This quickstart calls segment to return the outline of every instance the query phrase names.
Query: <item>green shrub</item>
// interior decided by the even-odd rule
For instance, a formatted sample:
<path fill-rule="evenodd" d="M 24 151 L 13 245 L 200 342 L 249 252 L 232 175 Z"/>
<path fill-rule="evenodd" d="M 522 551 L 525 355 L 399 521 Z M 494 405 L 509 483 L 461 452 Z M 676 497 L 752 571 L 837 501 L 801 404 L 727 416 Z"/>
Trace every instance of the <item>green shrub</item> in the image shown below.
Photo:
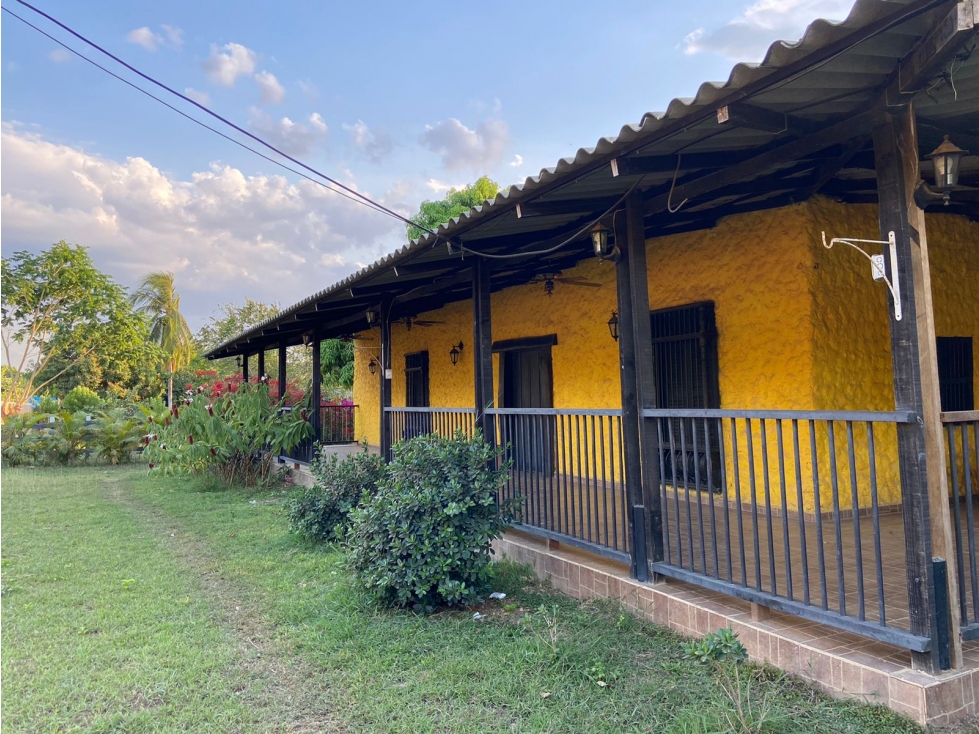
<path fill-rule="evenodd" d="M 289 521 L 292 530 L 315 542 L 329 542 L 343 539 L 349 529 L 351 511 L 375 493 L 379 482 L 384 478 L 386 471 L 385 463 L 379 455 L 365 453 L 352 454 L 340 462 L 335 453 L 326 457 L 318 453 L 310 468 L 315 480 L 314 486 L 303 490 L 289 505 Z"/>
<path fill-rule="evenodd" d="M 487 466 L 498 454 L 477 435 L 471 440 L 459 433 L 451 439 L 423 435 L 397 445 L 385 479 L 379 484 L 377 493 L 365 504 L 353 510 L 350 535 L 351 561 L 355 574 L 369 593 L 385 603 L 429 612 L 439 606 L 476 603 L 491 579 L 491 540 L 500 536 L 508 523 L 512 503 L 497 507 L 497 496 L 509 467 L 494 471 Z"/>
<path fill-rule="evenodd" d="M 40 400 L 37 406 L 33 412 L 38 415 L 43 414 L 55 414 L 61 410 L 58 399 L 52 396 L 43 396 Z"/>
<path fill-rule="evenodd" d="M 3 424 L 0 430 L 0 453 L 4 466 L 35 465 L 39 463 L 46 446 L 46 442 L 42 433 L 31 429 L 42 420 L 46 420 L 46 417 L 35 412 L 10 416 Z"/>
<path fill-rule="evenodd" d="M 98 458 L 111 464 L 119 464 L 128 461 L 136 449 L 143 434 L 143 422 L 121 407 L 111 411 L 99 413 L 89 436 L 89 442 L 94 449 Z"/>
<path fill-rule="evenodd" d="M 716 632 L 709 633 L 699 640 L 680 643 L 684 658 L 698 661 L 703 664 L 714 662 L 723 662 L 732 661 L 740 664 L 748 659 L 748 652 L 732 628 L 719 628 Z"/>
<path fill-rule="evenodd" d="M 223 485 L 267 485 L 272 477 L 272 461 L 275 456 L 289 451 L 312 432 L 312 427 L 300 412 L 283 412 L 281 403 L 271 397 L 267 383 L 241 384 L 236 393 L 226 393 L 213 398 L 204 392 L 192 393 L 161 415 L 153 405 L 140 407 L 146 417 L 143 457 L 149 462 L 149 468 L 169 474 L 195 474 L 213 478 Z"/>
<path fill-rule="evenodd" d="M 81 411 L 86 411 L 90 413 L 101 406 L 104 403 L 97 393 L 90 389 L 84 386 L 76 386 L 66 395 L 63 401 L 62 409 L 70 413 L 75 413 Z"/>

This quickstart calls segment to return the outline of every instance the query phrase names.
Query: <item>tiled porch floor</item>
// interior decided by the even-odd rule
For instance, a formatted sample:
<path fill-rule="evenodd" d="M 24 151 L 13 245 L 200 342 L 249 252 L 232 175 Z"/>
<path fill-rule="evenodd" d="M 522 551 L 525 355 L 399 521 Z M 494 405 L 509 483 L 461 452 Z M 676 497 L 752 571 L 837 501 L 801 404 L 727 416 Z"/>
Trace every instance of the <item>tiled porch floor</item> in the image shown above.
<path fill-rule="evenodd" d="M 764 506 L 743 505 L 739 513 L 734 500 L 693 490 L 689 493 L 669 487 L 663 496 L 665 532 L 667 536 L 666 562 L 684 569 L 830 610 L 879 624 L 882 617 L 887 626 L 909 629 L 904 526 L 900 508 L 881 508 L 879 515 L 879 532 L 875 532 L 873 517 L 866 514 L 840 518 L 838 534 L 833 516 L 814 517 L 776 511 L 768 522 Z M 520 472 L 513 475 L 512 490 L 525 497 L 525 523 L 568 535 L 622 552 L 628 552 L 628 520 L 622 485 L 585 480 L 575 477 Z M 965 594 L 972 608 L 973 597 L 967 574 Z M 979 528 L 979 502 L 974 503 L 974 520 Z"/>

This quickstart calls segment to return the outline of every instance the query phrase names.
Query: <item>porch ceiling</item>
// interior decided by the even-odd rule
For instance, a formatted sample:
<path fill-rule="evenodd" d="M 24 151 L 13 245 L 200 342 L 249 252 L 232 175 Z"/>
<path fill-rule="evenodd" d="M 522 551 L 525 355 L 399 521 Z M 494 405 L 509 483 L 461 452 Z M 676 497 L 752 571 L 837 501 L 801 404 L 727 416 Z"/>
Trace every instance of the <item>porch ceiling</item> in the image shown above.
<path fill-rule="evenodd" d="M 948 133 L 960 147 L 979 153 L 979 52 L 976 48 L 979 0 L 973 2 L 974 27 L 956 41 L 957 52 L 935 72 L 931 70 L 913 95 L 896 92 L 908 79 L 896 73 L 900 64 L 905 75 L 921 39 L 956 6 L 955 0 L 858 0 L 847 20 L 839 24 L 817 19 L 797 43 L 774 42 L 761 65 L 737 64 L 726 83 L 704 83 L 693 99 L 673 99 L 665 113 L 647 113 L 637 125 L 628 125 L 614 138 L 607 138 L 514 187 L 442 227 L 435 236 L 421 238 L 337 284 L 302 301 L 207 353 L 212 359 L 302 343 L 302 334 L 314 331 L 324 339 L 366 330 L 366 312 L 385 298 L 393 299 L 392 317 L 410 316 L 471 297 L 470 255 L 460 253 L 460 245 L 475 252 L 498 255 L 528 253 L 524 258 L 494 261 L 493 291 L 530 281 L 538 273 L 565 269 L 592 254 L 587 233 L 548 255 L 530 255 L 557 245 L 603 214 L 628 190 L 636 185 L 646 201 L 646 236 L 653 237 L 713 227 L 721 217 L 803 201 L 818 193 L 851 203 L 877 202 L 871 133 L 872 113 L 885 101 L 913 98 L 917 114 L 923 176 L 932 172 L 926 157 Z M 950 206 L 933 209 L 979 221 L 979 154 L 964 159 L 960 185 Z M 675 214 L 667 210 L 683 200 L 689 199 Z"/>

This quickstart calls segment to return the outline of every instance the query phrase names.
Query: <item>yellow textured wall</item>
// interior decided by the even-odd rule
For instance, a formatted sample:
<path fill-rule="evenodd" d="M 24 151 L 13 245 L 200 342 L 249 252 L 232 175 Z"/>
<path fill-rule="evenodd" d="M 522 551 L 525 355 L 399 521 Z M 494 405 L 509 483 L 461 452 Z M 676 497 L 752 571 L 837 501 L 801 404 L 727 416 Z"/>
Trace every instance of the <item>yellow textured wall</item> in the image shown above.
<path fill-rule="evenodd" d="M 718 333 L 719 380 L 721 407 L 749 409 L 839 409 L 892 410 L 893 400 L 885 286 L 871 280 L 869 263 L 859 254 L 841 246 L 827 252 L 818 241 L 821 229 L 831 236 L 877 237 L 876 206 L 845 206 L 818 197 L 804 204 L 726 218 L 715 229 L 650 240 L 646 245 L 651 310 L 713 300 Z M 616 303 L 613 265 L 590 259 L 564 274 L 602 284 L 597 289 L 558 284 L 549 298 L 539 282 L 492 294 L 493 341 L 556 334 L 559 343 L 552 349 L 555 408 L 616 408 L 620 406 L 618 353 L 605 325 Z M 405 405 L 404 354 L 428 349 L 432 406 L 473 407 L 472 304 L 467 300 L 417 317 L 445 322 L 428 328 L 393 325 L 393 405 Z M 971 336 L 979 346 L 979 226 L 957 217 L 929 215 L 927 221 L 938 335 Z M 378 330 L 363 333 L 357 353 L 354 399 L 359 406 L 356 434 L 378 444 L 378 375 L 367 372 L 369 353 L 377 354 Z M 882 505 L 897 502 L 893 433 L 883 428 L 877 439 Z M 813 510 L 807 428 L 803 425 L 801 475 L 808 512 Z M 466 344 L 457 366 L 451 366 L 448 350 L 460 340 Z M 778 464 L 772 426 L 768 459 L 774 471 Z M 794 494 L 795 472 L 791 460 L 786 468 L 790 496 Z M 858 470 L 866 470 L 866 449 L 857 449 Z M 819 451 L 825 454 L 827 437 L 819 431 Z M 758 435 L 754 432 L 757 468 L 761 463 Z M 862 506 L 868 503 L 866 486 L 859 488 Z M 845 449 L 845 432 L 837 436 L 838 449 Z M 841 480 L 847 478 L 848 464 L 839 465 Z M 865 434 L 857 432 L 857 441 L 865 446 Z M 741 477 L 747 477 L 747 464 L 741 463 Z M 738 441 L 744 451 L 743 430 Z M 794 495 L 788 506 L 798 507 Z M 494 360 L 497 380 L 499 357 Z"/>

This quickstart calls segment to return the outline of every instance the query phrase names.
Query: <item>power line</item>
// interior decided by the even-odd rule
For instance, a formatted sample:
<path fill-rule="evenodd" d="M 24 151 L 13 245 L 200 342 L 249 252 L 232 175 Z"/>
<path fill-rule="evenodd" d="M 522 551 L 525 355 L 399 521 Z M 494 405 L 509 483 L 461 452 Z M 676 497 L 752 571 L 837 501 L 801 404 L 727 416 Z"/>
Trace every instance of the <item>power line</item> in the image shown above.
<path fill-rule="evenodd" d="M 336 189 L 321 181 L 294 169 L 275 159 L 237 140 L 197 119 L 153 94 L 96 62 L 5 7 L 0 7 L 5 12 L 64 48 L 71 53 L 141 93 L 147 96 L 192 122 L 210 131 L 236 145 L 294 174 L 330 191 L 381 213 L 386 213 L 369 203 L 351 196 L 343 191 Z"/>
<path fill-rule="evenodd" d="M 131 65 L 52 16 L 23 0 L 15 1 L 48 20 L 83 42 L 145 80 L 190 104 L 300 167 L 321 178 L 346 192 L 357 200 L 408 225 L 416 227 L 440 239 L 449 241 L 437 233 L 416 223 L 409 219 L 282 151 L 268 142 L 231 121 Z M 100 69 L 123 81 L 192 120 L 228 139 L 234 140 L 203 124 L 101 66 L 91 62 Z M 87 61 L 92 61 L 5 8 L 2 9 L 16 17 Z"/>

